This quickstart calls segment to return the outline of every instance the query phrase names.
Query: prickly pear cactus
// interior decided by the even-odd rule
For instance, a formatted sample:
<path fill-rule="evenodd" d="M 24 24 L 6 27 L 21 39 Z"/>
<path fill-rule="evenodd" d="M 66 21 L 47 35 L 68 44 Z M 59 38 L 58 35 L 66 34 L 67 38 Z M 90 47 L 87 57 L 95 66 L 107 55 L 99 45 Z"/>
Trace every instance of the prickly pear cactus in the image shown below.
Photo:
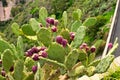
<path fill-rule="evenodd" d="M 73 19 L 76 20 L 80 20 L 82 13 L 83 12 L 79 9 L 78 9 L 74 11 L 73 10 L 72 16 L 73 14 Z"/>
<path fill-rule="evenodd" d="M 42 7 L 39 11 L 39 21 L 43 24 L 44 28 L 46 25 L 46 21 L 45 21 L 48 15 L 48 13 L 46 9 L 47 8 Z"/>
<path fill-rule="evenodd" d="M 83 22 L 83 26 L 90 27 L 95 25 L 97 21 L 97 19 L 95 17 L 91 17 L 87 19 Z"/>
<path fill-rule="evenodd" d="M 45 58 L 41 58 L 41 60 L 49 64 L 50 65 L 52 65 L 57 68 L 59 67 L 67 69 L 65 68 L 67 67 L 63 64 L 54 60 L 49 59 Z M 41 61 L 40 60 L 40 62 L 41 62 Z"/>
<path fill-rule="evenodd" d="M 109 55 L 107 56 L 100 61 L 96 67 L 96 68 L 95 72 L 98 73 L 102 73 L 106 71 L 107 71 L 107 70 L 112 62 L 114 58 L 114 55 Z"/>
<path fill-rule="evenodd" d="M 29 23 L 31 26 L 34 32 L 35 30 L 35 32 L 39 31 L 40 28 L 38 20 L 37 22 L 35 18 L 31 18 L 29 21 Z"/>
<path fill-rule="evenodd" d="M 72 68 L 76 63 L 76 62 L 78 59 L 79 54 L 77 50 L 75 49 L 71 51 L 66 58 L 65 63 L 66 66 L 68 70 L 72 69 Z"/>
<path fill-rule="evenodd" d="M 31 28 L 30 24 L 26 24 L 22 25 L 22 31 L 25 35 L 29 36 L 33 36 L 37 33 L 34 31 L 33 32 L 32 26 Z"/>
<path fill-rule="evenodd" d="M 6 72 L 9 72 L 10 69 L 13 65 L 14 64 L 13 60 L 14 62 L 11 50 L 7 49 L 3 52 L 2 59 L 2 65 L 3 67 Z"/>
<path fill-rule="evenodd" d="M 87 56 L 87 54 L 82 50 L 78 50 L 79 54 L 79 58 L 77 58 L 81 61 L 82 61 L 86 60 Z"/>
<path fill-rule="evenodd" d="M 88 65 L 89 66 L 95 66 L 96 67 L 101 60 L 102 59 L 99 59 L 95 60 Z"/>
<path fill-rule="evenodd" d="M 80 21 L 75 21 L 71 26 L 71 30 L 72 32 L 76 32 L 78 29 L 82 24 L 82 22 Z"/>
<path fill-rule="evenodd" d="M 78 48 L 82 42 L 84 38 L 86 31 L 86 27 L 84 26 L 80 26 L 77 31 L 75 35 L 74 41 L 71 43 L 71 46 L 75 48 Z"/>
<path fill-rule="evenodd" d="M 5 51 L 3 50 L 10 49 L 11 50 L 12 49 L 10 44 L 4 40 L 0 39 L 0 51 L 1 53 Z"/>
<path fill-rule="evenodd" d="M 24 64 L 22 60 L 18 60 L 18 62 L 17 60 L 14 67 L 14 71 L 13 76 L 15 80 L 22 80 L 23 78 L 23 74 Z"/>
<path fill-rule="evenodd" d="M 17 23 L 13 23 L 11 26 L 12 32 L 16 34 L 17 35 L 21 34 L 20 33 L 19 26 Z"/>
<path fill-rule="evenodd" d="M 32 71 L 32 66 L 36 63 L 33 61 L 34 60 L 29 57 L 28 56 L 25 60 L 24 64 L 25 64 L 26 69 L 28 72 Z"/>
<path fill-rule="evenodd" d="M 70 33 L 68 29 L 62 29 L 61 33 L 60 34 L 64 37 L 62 38 L 67 39 L 67 40 L 70 44 Z"/>
<path fill-rule="evenodd" d="M 23 59 L 24 55 L 24 47 L 23 40 L 21 36 L 19 36 L 17 42 L 17 47 L 16 47 L 18 54 L 17 52 L 17 56 L 21 59 Z"/>
<path fill-rule="evenodd" d="M 60 45 L 56 43 L 52 43 L 48 49 L 47 51 L 48 55 L 48 58 L 54 60 L 58 61 L 59 62 L 63 63 L 65 59 L 65 52 L 64 48 Z"/>
<path fill-rule="evenodd" d="M 67 13 L 68 12 L 64 11 L 62 16 L 62 20 L 65 28 L 66 26 L 67 28 Z"/>
<path fill-rule="evenodd" d="M 52 41 L 52 36 L 50 31 L 46 28 L 41 28 L 37 34 L 37 36 L 39 43 L 43 43 L 44 45 L 48 47 L 51 43 Z"/>

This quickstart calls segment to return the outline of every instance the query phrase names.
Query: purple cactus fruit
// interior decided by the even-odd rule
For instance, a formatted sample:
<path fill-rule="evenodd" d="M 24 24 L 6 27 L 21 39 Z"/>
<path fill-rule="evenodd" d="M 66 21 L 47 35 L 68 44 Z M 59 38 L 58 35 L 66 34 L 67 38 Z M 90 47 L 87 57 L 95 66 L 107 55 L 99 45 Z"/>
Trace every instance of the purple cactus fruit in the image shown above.
<path fill-rule="evenodd" d="M 38 53 L 39 51 L 40 50 L 36 47 L 32 47 L 30 51 L 33 53 Z"/>
<path fill-rule="evenodd" d="M 50 17 L 46 18 L 46 22 L 50 24 L 50 18 L 48 18 Z"/>
<path fill-rule="evenodd" d="M 75 34 L 74 32 L 70 32 L 70 39 L 73 40 L 74 40 Z"/>
<path fill-rule="evenodd" d="M 43 51 L 47 48 L 43 46 L 43 47 L 40 48 L 39 51 Z"/>
<path fill-rule="evenodd" d="M 111 43 L 110 44 L 109 42 L 108 47 L 110 50 L 113 46 L 113 44 Z"/>
<path fill-rule="evenodd" d="M 54 18 L 50 18 L 50 22 L 49 23 L 53 25 L 54 25 Z"/>
<path fill-rule="evenodd" d="M 29 49 L 26 53 L 25 51 L 25 56 L 27 57 L 31 57 L 33 54 Z"/>
<path fill-rule="evenodd" d="M 66 39 L 63 39 L 61 43 L 63 47 L 66 47 L 68 42 Z"/>
<path fill-rule="evenodd" d="M 52 29 L 51 27 L 52 32 L 56 32 L 57 31 L 57 27 L 56 26 L 52 26 Z"/>
<path fill-rule="evenodd" d="M 58 20 L 54 20 L 54 26 L 57 26 L 58 24 Z"/>
<path fill-rule="evenodd" d="M 1 75 L 5 77 L 6 73 L 3 69 L 1 72 Z"/>
<path fill-rule="evenodd" d="M 90 50 L 92 53 L 96 51 L 96 50 L 95 46 L 91 46 Z"/>
<path fill-rule="evenodd" d="M 47 53 L 46 51 L 41 51 L 41 56 L 45 58 L 49 55 Z"/>
<path fill-rule="evenodd" d="M 57 36 L 56 38 L 56 42 L 60 44 L 62 43 L 63 37 L 61 36 Z"/>
<path fill-rule="evenodd" d="M 11 66 L 10 71 L 11 73 L 14 69 L 14 66 Z"/>
<path fill-rule="evenodd" d="M 37 66 L 32 66 L 32 70 L 34 74 L 37 72 Z"/>
<path fill-rule="evenodd" d="M 39 54 L 33 54 L 32 60 L 33 59 L 34 61 L 38 61 L 39 59 Z"/>
<path fill-rule="evenodd" d="M 87 44 L 86 43 L 82 43 L 83 47 L 86 48 L 87 46 Z"/>
<path fill-rule="evenodd" d="M 47 29 L 50 25 L 49 23 L 46 23 L 46 24 Z"/>

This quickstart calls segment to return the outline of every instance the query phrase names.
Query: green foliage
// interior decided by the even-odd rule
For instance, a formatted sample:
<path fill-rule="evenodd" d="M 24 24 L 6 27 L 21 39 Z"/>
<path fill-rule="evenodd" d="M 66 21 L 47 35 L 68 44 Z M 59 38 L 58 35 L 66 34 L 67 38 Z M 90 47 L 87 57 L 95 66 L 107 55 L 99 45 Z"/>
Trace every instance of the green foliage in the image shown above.
<path fill-rule="evenodd" d="M 17 35 L 21 34 L 20 33 L 19 26 L 17 23 L 13 23 L 11 26 L 13 32 Z"/>
<path fill-rule="evenodd" d="M 15 62 L 15 66 L 13 75 L 15 80 L 22 80 L 23 78 L 23 74 L 24 64 L 22 60 L 19 60 Z"/>
<path fill-rule="evenodd" d="M 39 22 L 38 22 L 33 18 L 32 17 L 29 21 L 29 23 L 31 26 L 34 32 L 35 30 L 35 32 L 39 31 L 40 27 L 39 29 L 40 25 L 39 27 Z"/>
<path fill-rule="evenodd" d="M 87 19 L 83 22 L 83 26 L 90 27 L 95 25 L 97 20 L 95 17 L 92 17 Z"/>
<path fill-rule="evenodd" d="M 76 20 L 80 20 L 82 13 L 80 9 L 77 9 L 77 10 L 73 12 L 73 19 Z"/>
<path fill-rule="evenodd" d="M 0 40 L 0 52 L 4 52 L 4 50 L 9 49 L 11 49 L 11 46 L 8 42 L 1 39 Z"/>
<path fill-rule="evenodd" d="M 10 69 L 13 65 L 14 64 L 13 60 L 14 62 L 11 50 L 7 49 L 3 52 L 2 59 L 2 63 L 3 67 L 6 72 L 9 72 Z"/>
<path fill-rule="evenodd" d="M 106 71 L 107 71 L 107 70 L 112 62 L 114 58 L 114 56 L 113 55 L 109 55 L 107 56 L 100 61 L 96 67 L 96 71 L 94 72 L 98 73 L 102 73 Z"/>
<path fill-rule="evenodd" d="M 50 31 L 46 28 L 41 28 L 37 34 L 37 36 L 39 43 L 43 43 L 44 45 L 48 47 L 51 43 L 52 41 L 52 36 Z"/>
<path fill-rule="evenodd" d="M 17 41 L 17 45 L 16 47 L 18 54 L 17 52 L 17 56 L 20 58 L 18 59 L 23 59 L 24 53 L 24 47 L 23 40 L 21 36 L 19 36 Z"/>
<path fill-rule="evenodd" d="M 30 36 L 34 36 L 36 34 L 34 30 L 33 32 L 32 26 L 31 28 L 30 24 L 26 24 L 22 25 L 22 32 L 26 35 Z"/>
<path fill-rule="evenodd" d="M 72 47 L 78 48 L 82 42 L 84 38 L 86 31 L 86 27 L 84 26 L 80 26 L 77 31 L 75 35 L 74 41 L 71 43 Z"/>
<path fill-rule="evenodd" d="M 66 26 L 67 28 L 67 18 L 68 20 L 67 16 L 67 12 L 65 11 L 64 11 L 62 16 L 62 20 L 65 28 Z"/>
<path fill-rule="evenodd" d="M 48 15 L 46 8 L 42 7 L 39 11 L 39 21 L 44 25 L 42 26 L 46 26 L 46 21 L 45 21 Z"/>
<path fill-rule="evenodd" d="M 5 77 L 4 77 L 0 75 L 0 80 L 6 80 Z"/>
<path fill-rule="evenodd" d="M 65 64 L 68 70 L 72 69 L 72 68 L 76 63 L 78 59 L 79 54 L 77 50 L 75 50 L 77 49 L 73 50 L 69 53 L 67 57 L 66 56 Z"/>
<path fill-rule="evenodd" d="M 65 59 L 65 52 L 64 48 L 60 45 L 56 43 L 52 43 L 49 47 L 47 51 L 48 55 L 48 58 L 54 60 L 58 61 L 59 62 L 63 63 Z"/>
<path fill-rule="evenodd" d="M 82 22 L 80 21 L 75 21 L 71 26 L 71 30 L 72 32 L 76 32 L 78 28 L 82 25 Z"/>

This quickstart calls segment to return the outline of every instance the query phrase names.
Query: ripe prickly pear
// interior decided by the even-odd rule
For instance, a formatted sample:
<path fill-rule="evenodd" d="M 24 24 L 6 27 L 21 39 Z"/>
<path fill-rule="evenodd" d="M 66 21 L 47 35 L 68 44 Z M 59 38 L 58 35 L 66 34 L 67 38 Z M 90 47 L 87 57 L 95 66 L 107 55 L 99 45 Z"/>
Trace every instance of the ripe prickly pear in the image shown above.
<path fill-rule="evenodd" d="M 109 42 L 108 47 L 110 50 L 113 46 L 113 44 L 111 43 L 110 44 Z"/>
<path fill-rule="evenodd" d="M 3 69 L 1 72 L 1 75 L 5 77 L 6 73 Z"/>
<path fill-rule="evenodd" d="M 52 26 L 52 29 L 51 27 L 52 32 L 56 32 L 57 31 L 57 27 L 56 26 Z"/>
<path fill-rule="evenodd" d="M 40 48 L 39 51 L 43 51 L 47 48 L 43 46 L 43 47 Z"/>
<path fill-rule="evenodd" d="M 11 73 L 14 69 L 14 66 L 11 66 L 10 71 Z"/>
<path fill-rule="evenodd" d="M 26 51 L 28 52 L 25 52 L 25 56 L 28 57 L 30 57 L 34 54 L 30 51 Z"/>
<path fill-rule="evenodd" d="M 35 74 L 37 70 L 37 66 L 32 66 L 32 70 L 34 74 Z"/>
<path fill-rule="evenodd" d="M 57 36 L 56 38 L 56 42 L 60 44 L 62 43 L 63 37 L 61 36 Z"/>
<path fill-rule="evenodd" d="M 32 59 L 36 61 L 40 60 L 39 59 L 39 54 L 33 54 L 33 58 Z"/>
<path fill-rule="evenodd" d="M 75 34 L 76 33 L 70 32 L 70 39 L 73 40 L 74 40 Z"/>
<path fill-rule="evenodd" d="M 32 47 L 30 51 L 33 53 L 38 53 L 39 51 L 40 50 L 36 47 Z"/>
<path fill-rule="evenodd" d="M 41 54 L 42 57 L 46 58 L 48 55 L 46 51 L 42 51 Z"/>
<path fill-rule="evenodd" d="M 50 23 L 50 18 L 48 18 L 50 17 L 46 18 L 46 22 L 49 23 Z"/>
<path fill-rule="evenodd" d="M 61 43 L 63 47 L 66 47 L 68 42 L 66 39 L 63 39 Z"/>
<path fill-rule="evenodd" d="M 2 64 L 2 60 L 0 58 L 0 66 Z"/>
<path fill-rule="evenodd" d="M 82 43 L 82 45 L 85 49 L 87 46 L 87 44 L 86 43 Z"/>
<path fill-rule="evenodd" d="M 90 50 L 92 53 L 96 51 L 96 50 L 95 46 L 91 46 Z"/>
<path fill-rule="evenodd" d="M 53 25 L 54 25 L 54 18 L 50 18 L 50 22 L 49 23 Z"/>

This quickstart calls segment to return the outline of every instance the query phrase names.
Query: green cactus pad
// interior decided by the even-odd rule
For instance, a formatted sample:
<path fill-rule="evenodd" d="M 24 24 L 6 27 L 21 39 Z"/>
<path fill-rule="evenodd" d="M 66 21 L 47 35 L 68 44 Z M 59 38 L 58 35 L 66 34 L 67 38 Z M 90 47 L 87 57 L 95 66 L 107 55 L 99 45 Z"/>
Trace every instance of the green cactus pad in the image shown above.
<path fill-rule="evenodd" d="M 101 60 L 102 59 L 99 59 L 95 60 L 88 65 L 89 66 L 95 66 L 96 67 Z"/>
<path fill-rule="evenodd" d="M 94 72 L 98 73 L 102 73 L 106 71 L 107 71 L 107 70 L 112 62 L 114 58 L 114 55 L 109 55 L 107 56 L 101 60 L 97 66 L 96 67 L 96 71 Z"/>
<path fill-rule="evenodd" d="M 87 19 L 83 22 L 83 26 L 90 27 L 95 25 L 97 21 L 97 19 L 95 17 L 91 17 Z"/>
<path fill-rule="evenodd" d="M 76 64 L 77 59 L 78 61 L 79 54 L 77 50 L 75 49 L 71 51 L 66 58 L 65 63 L 66 66 L 69 70 L 73 68 L 72 67 Z"/>
<path fill-rule="evenodd" d="M 0 80 L 6 80 L 6 78 L 1 75 L 0 76 Z"/>
<path fill-rule="evenodd" d="M 47 51 L 48 54 L 48 58 L 54 60 L 59 61 L 57 62 L 63 63 L 65 59 L 65 51 L 63 47 L 55 42 L 51 44 Z"/>
<path fill-rule="evenodd" d="M 67 13 L 68 12 L 64 11 L 62 16 L 62 20 L 65 28 L 67 25 Z"/>
<path fill-rule="evenodd" d="M 9 49 L 11 50 L 12 49 L 10 44 L 7 42 L 1 39 L 0 40 L 0 52 L 2 53 L 4 50 Z"/>
<path fill-rule="evenodd" d="M 28 57 L 26 58 L 24 63 L 27 70 L 28 71 L 32 71 L 32 67 L 35 63 L 32 58 Z"/>
<path fill-rule="evenodd" d="M 75 35 L 75 37 L 72 43 L 71 44 L 72 47 L 78 48 L 82 42 L 84 38 L 86 31 L 86 27 L 84 26 L 80 26 L 77 31 Z"/>
<path fill-rule="evenodd" d="M 16 34 L 17 35 L 21 34 L 20 33 L 19 26 L 17 23 L 13 23 L 11 26 L 12 32 Z"/>
<path fill-rule="evenodd" d="M 96 54 L 97 53 L 90 53 L 89 57 L 88 58 L 88 63 L 92 63 L 90 62 L 94 61 Z"/>
<path fill-rule="evenodd" d="M 39 21 L 44 25 L 42 26 L 46 26 L 46 19 L 48 15 L 48 13 L 46 9 L 47 8 L 42 7 L 39 11 Z"/>
<path fill-rule="evenodd" d="M 77 58 L 81 61 L 86 60 L 87 56 L 87 53 L 84 52 L 84 50 L 78 50 L 79 54 L 79 58 Z"/>
<path fill-rule="evenodd" d="M 36 34 L 34 30 L 33 32 L 32 26 L 31 28 L 30 24 L 26 24 L 22 25 L 22 31 L 25 35 L 30 36 L 34 36 Z"/>
<path fill-rule="evenodd" d="M 21 36 L 19 36 L 17 42 L 17 48 L 16 46 L 17 52 L 17 56 L 21 59 L 23 59 L 24 55 L 24 47 L 23 40 Z"/>
<path fill-rule="evenodd" d="M 80 9 L 75 10 L 72 14 L 73 16 L 74 21 L 75 20 L 80 20 L 82 13 Z"/>
<path fill-rule="evenodd" d="M 40 28 L 39 23 L 40 22 L 37 22 L 35 18 L 31 18 L 29 21 L 29 23 L 31 26 L 34 32 L 35 30 L 35 32 L 39 31 Z"/>
<path fill-rule="evenodd" d="M 70 44 L 70 33 L 68 29 L 61 29 L 63 30 L 59 33 L 64 37 L 62 38 L 67 39 L 67 40 Z"/>
<path fill-rule="evenodd" d="M 37 34 L 38 41 L 41 43 L 41 42 L 46 46 L 48 47 L 51 43 L 52 41 L 52 37 L 51 32 L 47 29 L 45 28 L 41 28 Z"/>
<path fill-rule="evenodd" d="M 71 26 L 71 30 L 72 32 L 76 32 L 78 28 L 82 25 L 82 22 L 80 21 L 75 21 Z"/>
<path fill-rule="evenodd" d="M 22 60 L 19 60 L 15 62 L 14 71 L 13 75 L 15 80 L 22 80 L 23 78 L 23 72 L 24 64 Z"/>
<path fill-rule="evenodd" d="M 2 59 L 2 63 L 3 67 L 6 72 L 9 72 L 10 68 L 13 66 L 14 62 L 13 63 L 13 58 L 11 50 L 7 49 L 3 52 Z"/>
<path fill-rule="evenodd" d="M 22 80 L 34 80 L 34 74 L 32 73 L 28 73 L 28 75 Z"/>
<path fill-rule="evenodd" d="M 45 58 L 41 58 L 39 59 L 51 65 L 55 65 L 53 66 L 55 67 L 59 68 L 57 67 L 66 68 L 65 65 L 54 60 L 49 59 Z M 40 60 L 40 62 L 41 62 L 41 61 Z"/>

